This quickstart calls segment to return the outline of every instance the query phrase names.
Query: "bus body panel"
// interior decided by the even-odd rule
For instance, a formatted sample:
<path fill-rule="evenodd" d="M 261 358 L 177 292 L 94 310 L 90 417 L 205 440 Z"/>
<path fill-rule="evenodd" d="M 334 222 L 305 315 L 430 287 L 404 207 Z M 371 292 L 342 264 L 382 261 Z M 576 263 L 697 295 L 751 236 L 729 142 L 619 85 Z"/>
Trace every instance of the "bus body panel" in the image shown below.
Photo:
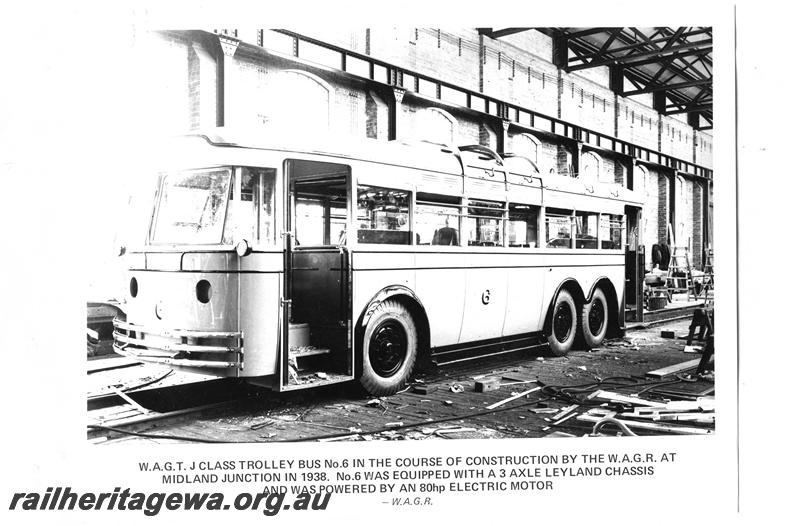
<path fill-rule="evenodd" d="M 131 277 L 136 279 L 138 291 L 135 298 L 129 297 L 125 309 L 128 319 L 143 327 L 166 330 L 175 329 L 191 329 L 215 331 L 231 331 L 238 330 L 238 299 L 239 285 L 236 276 L 228 273 L 212 272 L 155 271 L 131 271 Z M 211 287 L 211 298 L 206 304 L 198 301 L 196 289 L 200 281 L 207 281 Z"/>
<path fill-rule="evenodd" d="M 464 269 L 467 255 L 459 252 L 423 252 L 416 255 L 417 268 L 416 272 L 417 294 L 425 309 L 431 329 L 430 340 L 431 347 L 438 347 L 457 343 L 461 332 L 464 309 L 464 299 L 468 272 Z"/>
<path fill-rule="evenodd" d="M 507 303 L 505 323 L 501 335 L 506 336 L 537 331 L 541 330 L 541 312 L 544 304 L 543 297 L 543 291 L 544 269 L 540 267 L 530 268 L 510 268 L 504 271 L 508 275 L 507 291 Z"/>
<path fill-rule="evenodd" d="M 280 346 L 280 315 L 283 284 L 283 273 L 239 273 L 240 289 L 239 312 L 243 344 L 243 363 L 242 376 L 261 376 L 277 374 L 278 358 Z"/>
<path fill-rule="evenodd" d="M 476 263 L 475 268 L 468 268 L 466 272 L 466 287 L 464 303 L 464 313 L 459 343 L 489 339 L 499 336 L 504 325 L 506 314 L 507 286 L 508 279 L 505 269 L 499 268 L 492 268 L 492 262 L 487 258 L 470 255 L 469 261 Z M 481 264 L 481 259 L 486 260 L 486 264 Z"/>

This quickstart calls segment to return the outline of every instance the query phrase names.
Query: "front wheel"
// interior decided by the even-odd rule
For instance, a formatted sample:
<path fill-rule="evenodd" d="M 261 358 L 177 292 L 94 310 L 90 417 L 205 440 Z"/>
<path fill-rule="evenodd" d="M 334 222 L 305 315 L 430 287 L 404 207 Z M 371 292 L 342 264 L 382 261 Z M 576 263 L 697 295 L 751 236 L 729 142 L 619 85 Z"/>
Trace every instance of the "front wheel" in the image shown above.
<path fill-rule="evenodd" d="M 416 359 L 418 341 L 416 329 L 412 315 L 402 304 L 392 299 L 381 303 L 370 317 L 365 330 L 362 345 L 362 369 L 360 379 L 361 384 L 368 393 L 378 396 L 394 394 L 402 388 L 410 376 Z"/>
<path fill-rule="evenodd" d="M 557 295 L 550 318 L 548 340 L 551 355 L 556 356 L 563 356 L 567 354 L 572 347 L 576 336 L 577 328 L 577 309 L 573 298 L 571 294 L 565 290 L 561 290 Z"/>
<path fill-rule="evenodd" d="M 608 329 L 608 305 L 606 297 L 602 290 L 598 288 L 593 293 L 587 304 L 583 306 L 581 318 L 581 330 L 582 342 L 588 350 L 600 345 L 605 337 Z"/>

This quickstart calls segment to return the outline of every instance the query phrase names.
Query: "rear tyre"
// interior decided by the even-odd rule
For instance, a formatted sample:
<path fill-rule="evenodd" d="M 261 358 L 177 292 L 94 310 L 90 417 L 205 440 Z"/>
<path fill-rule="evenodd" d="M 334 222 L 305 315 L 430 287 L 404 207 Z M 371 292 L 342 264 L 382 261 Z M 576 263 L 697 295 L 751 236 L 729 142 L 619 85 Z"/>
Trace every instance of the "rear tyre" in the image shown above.
<path fill-rule="evenodd" d="M 378 305 L 367 323 L 362 343 L 362 367 L 360 383 L 368 393 L 378 396 L 393 394 L 402 389 L 412 372 L 417 355 L 418 337 L 412 314 L 400 303 L 393 300 L 387 300 Z"/>
<path fill-rule="evenodd" d="M 605 338 L 608 328 L 608 305 L 606 297 L 602 290 L 596 288 L 588 302 L 583 306 L 581 316 L 581 340 L 587 349 L 591 349 L 600 345 Z"/>
<path fill-rule="evenodd" d="M 549 354 L 553 356 L 563 356 L 567 354 L 572 347 L 575 339 L 578 325 L 577 320 L 577 311 L 574 299 L 570 293 L 565 290 L 561 290 L 557 295 L 550 318 L 549 317 L 548 332 Z"/>

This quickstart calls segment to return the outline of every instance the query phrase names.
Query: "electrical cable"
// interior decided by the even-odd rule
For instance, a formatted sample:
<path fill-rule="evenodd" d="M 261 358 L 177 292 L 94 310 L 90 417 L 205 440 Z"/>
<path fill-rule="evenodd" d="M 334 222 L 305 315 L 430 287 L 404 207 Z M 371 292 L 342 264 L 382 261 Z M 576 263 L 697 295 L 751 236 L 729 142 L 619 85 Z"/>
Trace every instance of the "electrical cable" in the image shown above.
<path fill-rule="evenodd" d="M 612 417 L 604 417 L 595 424 L 592 431 L 591 436 L 600 436 L 598 432 L 602 426 L 608 423 L 611 423 L 619 427 L 625 435 L 630 436 L 638 436 L 623 422 Z"/>

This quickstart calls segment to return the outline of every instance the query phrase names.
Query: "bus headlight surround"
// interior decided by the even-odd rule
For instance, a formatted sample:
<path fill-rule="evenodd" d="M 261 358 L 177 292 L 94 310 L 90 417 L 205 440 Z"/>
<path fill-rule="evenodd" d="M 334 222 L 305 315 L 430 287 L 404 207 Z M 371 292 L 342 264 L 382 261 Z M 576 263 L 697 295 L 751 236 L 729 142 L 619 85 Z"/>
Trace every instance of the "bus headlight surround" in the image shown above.
<path fill-rule="evenodd" d="M 199 281 L 196 285 L 196 296 L 199 302 L 205 304 L 209 302 L 211 298 L 212 294 L 212 288 L 210 282 L 204 279 Z"/>

